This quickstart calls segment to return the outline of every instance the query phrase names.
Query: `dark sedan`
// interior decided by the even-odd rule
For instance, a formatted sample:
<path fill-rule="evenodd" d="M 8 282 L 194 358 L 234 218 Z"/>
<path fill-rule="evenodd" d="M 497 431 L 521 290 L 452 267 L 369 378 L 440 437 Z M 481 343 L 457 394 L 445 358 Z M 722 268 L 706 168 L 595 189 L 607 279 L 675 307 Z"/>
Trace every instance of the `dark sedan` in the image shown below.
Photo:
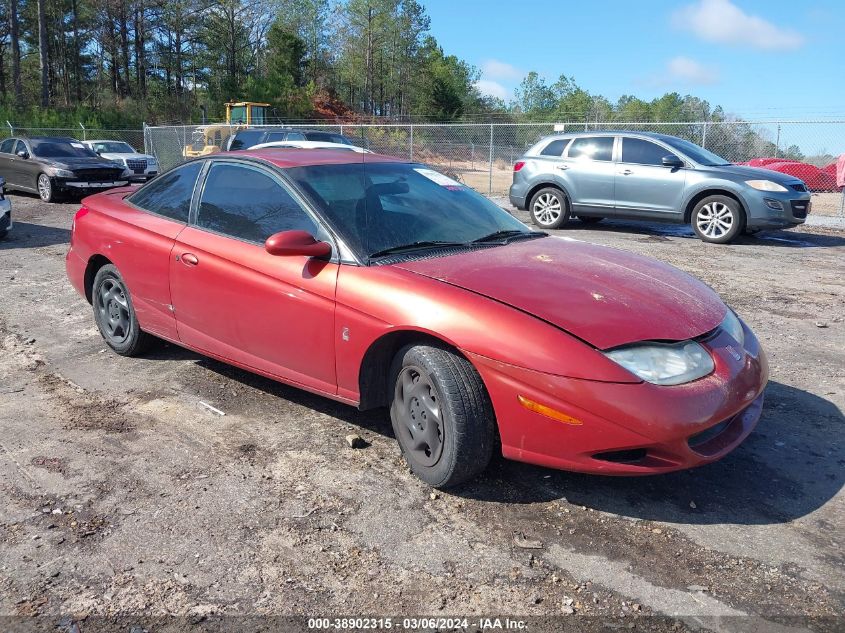
<path fill-rule="evenodd" d="M 30 138 L 9 138 L 0 143 L 0 177 L 5 178 L 7 188 L 37 193 L 43 201 L 50 202 L 69 192 L 90 193 L 128 184 L 127 173 L 123 166 L 100 157 L 77 140 L 65 137 L 34 137 Z"/>

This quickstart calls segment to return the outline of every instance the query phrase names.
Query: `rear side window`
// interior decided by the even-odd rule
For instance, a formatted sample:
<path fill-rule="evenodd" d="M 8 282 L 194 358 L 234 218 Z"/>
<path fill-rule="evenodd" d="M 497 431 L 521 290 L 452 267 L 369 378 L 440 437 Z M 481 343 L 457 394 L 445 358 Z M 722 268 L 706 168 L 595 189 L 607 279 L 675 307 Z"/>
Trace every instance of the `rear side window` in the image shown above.
<path fill-rule="evenodd" d="M 562 139 L 558 139 L 553 141 L 546 146 L 540 153 L 541 155 L 548 156 L 560 157 L 568 141 Z"/>
<path fill-rule="evenodd" d="M 247 149 L 261 142 L 264 134 L 264 132 L 260 130 L 247 130 L 238 132 L 234 137 L 229 148 L 230 151 Z"/>
<path fill-rule="evenodd" d="M 318 236 L 318 226 L 286 189 L 267 173 L 248 166 L 219 163 L 210 168 L 204 185 L 197 217 L 197 226 L 247 241 L 263 243 L 267 238 L 277 232 L 289 230 L 303 230 Z"/>
<path fill-rule="evenodd" d="M 569 147 L 568 157 L 584 160 L 607 161 L 612 161 L 614 137 L 586 137 L 576 138 Z"/>
<path fill-rule="evenodd" d="M 13 148 L 15 143 L 15 139 L 7 139 L 3 141 L 0 145 L 0 153 L 5 153 L 9 154 L 13 153 Z"/>
<path fill-rule="evenodd" d="M 191 200 L 196 181 L 202 167 L 202 162 L 197 161 L 165 173 L 143 187 L 137 192 L 128 198 L 131 203 L 140 208 L 151 212 L 183 223 L 187 223 L 191 204 Z"/>
<path fill-rule="evenodd" d="M 640 139 L 632 138 L 623 138 L 622 147 L 622 162 L 627 163 L 662 166 L 662 158 L 674 154 L 668 150 L 652 142 Z"/>

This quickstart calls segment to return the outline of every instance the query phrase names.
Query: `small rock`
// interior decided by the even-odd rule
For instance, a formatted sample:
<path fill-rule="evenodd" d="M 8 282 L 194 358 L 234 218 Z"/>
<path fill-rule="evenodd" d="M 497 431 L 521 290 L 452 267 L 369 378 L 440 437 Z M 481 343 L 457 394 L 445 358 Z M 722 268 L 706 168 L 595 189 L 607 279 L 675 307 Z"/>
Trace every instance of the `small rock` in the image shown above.
<path fill-rule="evenodd" d="M 640 604 L 634 603 L 631 608 L 635 611 L 641 611 L 641 607 L 642 608 Z"/>
<path fill-rule="evenodd" d="M 36 339 L 31 337 L 26 339 L 25 339 L 24 343 L 28 345 L 31 345 L 35 343 L 36 341 Z M 826 323 L 825 325 L 822 327 L 826 327 Z"/>
<path fill-rule="evenodd" d="M 353 449 L 362 449 L 367 447 L 366 441 L 357 434 L 351 434 L 344 437 L 349 447 Z"/>
<path fill-rule="evenodd" d="M 575 613 L 575 609 L 573 607 L 569 606 L 564 606 L 561 608 L 561 612 L 566 615 L 572 615 Z"/>
<path fill-rule="evenodd" d="M 563 605 L 566 606 L 572 606 L 574 602 L 574 599 L 568 597 L 563 600 Z"/>
<path fill-rule="evenodd" d="M 436 500 L 439 498 L 439 494 L 435 492 L 431 492 L 433 493 L 430 493 L 429 498 L 432 500 Z"/>
<path fill-rule="evenodd" d="M 543 545 L 541 541 L 534 539 L 530 539 L 525 537 L 524 533 L 515 533 L 513 538 L 514 546 L 524 549 L 542 549 Z"/>
<path fill-rule="evenodd" d="M 818 328 L 826 328 L 828 327 L 828 323 L 820 321 L 818 321 L 813 324 Z"/>
<path fill-rule="evenodd" d="M 662 529 L 658 528 L 654 528 L 650 531 L 653 533 L 658 535 L 663 533 Z"/>
<path fill-rule="evenodd" d="M 689 507 L 692 509 L 697 509 L 697 505 L 694 501 L 690 501 L 689 503 Z"/>

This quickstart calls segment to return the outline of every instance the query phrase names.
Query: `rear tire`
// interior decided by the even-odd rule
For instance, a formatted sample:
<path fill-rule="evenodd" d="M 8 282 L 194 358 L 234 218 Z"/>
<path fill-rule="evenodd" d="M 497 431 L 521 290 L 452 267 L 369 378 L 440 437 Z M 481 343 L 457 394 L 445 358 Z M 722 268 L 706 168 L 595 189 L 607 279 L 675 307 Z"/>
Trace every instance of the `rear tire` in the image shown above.
<path fill-rule="evenodd" d="M 735 199 L 721 195 L 713 195 L 705 198 L 697 203 L 691 215 L 691 224 L 694 231 L 701 240 L 709 243 L 724 244 L 729 243 L 742 233 L 745 227 L 745 217 L 740 205 Z"/>
<path fill-rule="evenodd" d="M 95 276 L 92 288 L 92 303 L 95 321 L 102 336 L 108 346 L 117 353 L 124 356 L 138 356 L 148 350 L 154 339 L 148 334 L 142 331 L 137 319 L 129 290 L 116 267 L 109 264 L 100 268 Z"/>
<path fill-rule="evenodd" d="M 595 224 L 600 222 L 605 218 L 600 216 L 577 216 L 580 221 L 586 224 Z"/>
<path fill-rule="evenodd" d="M 569 203 L 566 195 L 561 190 L 554 187 L 546 187 L 536 192 L 529 202 L 528 209 L 533 223 L 545 229 L 558 229 L 568 222 L 570 215 Z"/>
<path fill-rule="evenodd" d="M 481 378 L 470 362 L 462 356 L 448 349 L 426 345 L 409 345 L 399 351 L 392 364 L 389 384 L 393 390 L 390 413 L 394 433 L 407 463 L 418 478 L 437 489 L 455 486 L 478 476 L 489 464 L 497 438 L 493 408 Z"/>

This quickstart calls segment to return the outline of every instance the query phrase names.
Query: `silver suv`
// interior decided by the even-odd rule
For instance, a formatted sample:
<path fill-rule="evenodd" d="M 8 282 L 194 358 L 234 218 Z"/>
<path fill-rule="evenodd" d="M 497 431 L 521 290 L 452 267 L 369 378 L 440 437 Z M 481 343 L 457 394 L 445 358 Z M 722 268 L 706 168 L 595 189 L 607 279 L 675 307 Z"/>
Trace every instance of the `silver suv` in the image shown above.
<path fill-rule="evenodd" d="M 514 207 L 529 210 L 534 223 L 545 229 L 558 229 L 574 216 L 586 223 L 598 222 L 605 217 L 666 221 L 691 224 L 696 234 L 705 242 L 728 243 L 744 231 L 750 233 L 765 228 L 788 228 L 803 223 L 810 210 L 810 194 L 805 184 L 795 177 L 768 170 L 735 165 L 691 142 L 669 135 L 629 132 L 587 132 L 549 136 L 536 144 L 515 164 L 509 198 Z"/>

